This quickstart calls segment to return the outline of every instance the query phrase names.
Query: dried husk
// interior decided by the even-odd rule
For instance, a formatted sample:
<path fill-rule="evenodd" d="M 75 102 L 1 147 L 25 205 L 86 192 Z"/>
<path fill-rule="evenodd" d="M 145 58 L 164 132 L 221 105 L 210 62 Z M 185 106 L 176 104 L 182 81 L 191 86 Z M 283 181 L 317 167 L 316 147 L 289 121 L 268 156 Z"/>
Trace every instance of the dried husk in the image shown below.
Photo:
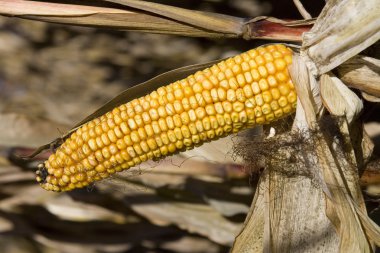
<path fill-rule="evenodd" d="M 309 68 L 314 75 L 320 75 L 329 71 L 338 66 L 347 60 L 373 44 L 380 39 L 380 5 L 378 0 L 368 0 L 364 1 L 358 0 L 332 0 L 327 2 L 325 6 L 312 29 L 304 35 L 301 53 L 305 58 Z"/>
<path fill-rule="evenodd" d="M 236 239 L 232 252 L 374 252 L 374 243 L 379 244 L 379 227 L 367 216 L 363 197 L 359 183 L 359 170 L 368 159 L 372 150 L 362 144 L 369 142 L 355 120 L 362 107 L 360 99 L 339 80 L 331 75 L 325 75 L 321 78 L 319 83 L 313 77 L 302 58 L 295 55 L 290 70 L 291 75 L 299 96 L 296 117 L 293 128 L 306 138 L 307 142 L 297 153 L 296 167 L 299 172 L 305 170 L 310 173 L 310 177 L 292 177 L 286 174 L 295 164 L 285 159 L 281 165 L 285 173 L 279 173 L 277 167 L 270 165 L 262 176 L 243 229 Z M 318 90 L 318 86 L 322 87 L 320 95 L 324 105 L 330 110 L 330 114 L 338 118 L 332 118 L 320 122 L 321 115 L 317 116 L 321 106 Z M 275 153 L 273 157 L 285 155 L 292 150 L 286 150 L 279 154 Z"/>
<path fill-rule="evenodd" d="M 374 100 L 376 103 L 376 98 L 380 98 L 380 60 L 371 57 L 358 55 L 350 59 L 343 64 L 337 67 L 336 72 L 340 79 L 348 86 L 360 90 L 364 93 L 363 97 L 368 100 Z"/>

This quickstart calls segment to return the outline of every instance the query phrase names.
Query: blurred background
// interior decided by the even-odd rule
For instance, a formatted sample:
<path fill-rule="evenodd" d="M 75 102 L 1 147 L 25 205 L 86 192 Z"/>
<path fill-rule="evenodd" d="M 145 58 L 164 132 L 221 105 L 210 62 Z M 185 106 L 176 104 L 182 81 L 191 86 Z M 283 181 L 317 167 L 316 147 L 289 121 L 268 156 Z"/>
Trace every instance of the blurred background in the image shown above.
<path fill-rule="evenodd" d="M 213 143 L 192 152 L 172 157 L 157 163 L 150 162 L 99 183 L 90 188 L 64 193 L 46 192 L 34 181 L 34 173 L 38 160 L 28 162 L 18 159 L 16 154 L 28 154 L 33 149 L 61 135 L 86 116 L 125 89 L 172 69 L 187 65 L 205 62 L 236 54 L 265 43 L 266 41 L 214 40 L 106 30 L 58 25 L 12 18 L 0 17 L 0 251 L 7 253 L 41 252 L 45 253 L 140 252 L 227 252 L 243 223 L 253 197 L 256 180 L 232 154 L 235 137 L 224 140 L 223 145 Z M 301 19 L 300 15 L 291 0 L 192 0 L 174 1 L 157 1 L 158 2 L 196 10 L 204 10 L 244 17 L 268 15 L 280 18 Z M 364 115 L 369 133 L 379 144 L 380 136 L 379 118 L 375 112 L 379 107 L 368 103 Z M 324 0 L 316 1 L 304 1 L 305 7 L 315 18 L 323 7 Z M 374 219 L 379 219 L 378 202 L 368 201 Z M 380 195 L 379 185 L 366 190 Z M 38 159 L 44 159 L 48 155 L 41 155 Z"/>

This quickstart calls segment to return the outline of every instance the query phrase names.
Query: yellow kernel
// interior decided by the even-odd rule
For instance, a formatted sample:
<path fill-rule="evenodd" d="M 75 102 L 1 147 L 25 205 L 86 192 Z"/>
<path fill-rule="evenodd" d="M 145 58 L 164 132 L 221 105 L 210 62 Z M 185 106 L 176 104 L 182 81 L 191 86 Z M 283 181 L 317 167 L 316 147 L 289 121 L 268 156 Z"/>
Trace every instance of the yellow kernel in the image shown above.
<path fill-rule="evenodd" d="M 284 113 L 289 113 L 293 110 L 291 106 L 292 105 L 288 105 L 284 107 L 283 110 Z"/>
<path fill-rule="evenodd" d="M 196 115 L 198 119 L 202 119 L 206 116 L 206 112 L 204 108 L 200 107 L 196 109 L 195 112 Z"/>
<path fill-rule="evenodd" d="M 106 168 L 101 164 L 100 164 L 96 166 L 95 169 L 97 172 L 102 173 L 100 172 L 105 172 L 106 170 Z"/>
<path fill-rule="evenodd" d="M 287 97 L 281 96 L 278 100 L 278 102 L 281 107 L 285 107 L 288 103 L 287 99 L 285 98 Z"/>
<path fill-rule="evenodd" d="M 236 89 L 239 88 L 239 85 L 235 77 L 231 77 L 233 78 L 228 79 L 228 83 L 230 88 L 232 89 Z"/>
<path fill-rule="evenodd" d="M 91 152 L 91 151 L 90 147 L 86 144 L 84 144 L 81 148 L 84 154 L 84 155 L 88 156 Z"/>
<path fill-rule="evenodd" d="M 265 117 L 259 117 L 257 118 L 256 119 L 256 123 L 259 124 L 264 124 L 265 122 Z"/>
<path fill-rule="evenodd" d="M 120 125 L 121 131 L 122 129 L 123 134 L 125 134 L 125 135 L 130 133 L 130 131 L 126 122 L 122 122 Z"/>
<path fill-rule="evenodd" d="M 102 150 L 102 154 L 105 159 L 108 159 L 111 155 L 109 150 L 108 147 L 104 147 Z"/>
<path fill-rule="evenodd" d="M 165 144 L 166 145 L 170 143 L 170 141 L 167 134 L 166 133 L 162 133 L 160 136 L 161 139 L 164 145 Z"/>
<path fill-rule="evenodd" d="M 176 147 L 175 144 L 171 143 L 168 145 L 168 150 L 170 153 L 174 153 L 176 151 Z"/>
<path fill-rule="evenodd" d="M 175 98 L 174 94 L 171 92 L 170 92 L 166 94 L 166 98 L 169 102 L 173 103 L 171 102 L 174 102 Z"/>
<path fill-rule="evenodd" d="M 220 81 L 219 86 L 224 89 L 228 89 L 230 87 L 229 84 L 228 80 L 224 79 Z"/>
<path fill-rule="evenodd" d="M 256 118 L 259 117 L 263 116 L 262 115 L 261 107 L 257 106 L 254 108 L 254 113 Z"/>
<path fill-rule="evenodd" d="M 168 105 L 167 103 L 165 107 L 167 115 L 173 115 L 175 114 L 175 110 L 173 104 L 169 103 Z"/>
<path fill-rule="evenodd" d="M 181 130 L 178 126 L 177 128 L 176 128 L 173 130 L 176 138 L 179 140 L 182 140 L 183 138 Z"/>
<path fill-rule="evenodd" d="M 271 112 L 271 108 L 269 104 L 265 104 L 261 107 L 262 109 L 262 111 L 264 115 L 269 114 Z"/>
<path fill-rule="evenodd" d="M 231 102 L 237 101 L 236 100 L 236 95 L 234 90 L 233 89 L 229 89 L 227 92 L 227 100 Z"/>
<path fill-rule="evenodd" d="M 147 133 L 146 133 L 144 128 L 139 128 L 137 131 L 140 138 L 142 139 L 146 139 L 147 137 Z"/>
<path fill-rule="evenodd" d="M 258 69 L 259 73 L 262 78 L 266 78 L 268 76 L 268 72 L 266 68 L 263 66 L 259 66 Z"/>
<path fill-rule="evenodd" d="M 264 65 L 266 63 L 264 57 L 260 55 L 259 54 L 256 58 L 255 56 L 255 60 L 258 65 Z"/>
<path fill-rule="evenodd" d="M 243 89 L 240 88 L 236 90 L 236 97 L 238 101 L 243 102 L 246 100 L 243 90 Z"/>
<path fill-rule="evenodd" d="M 181 128 L 182 135 L 186 138 L 190 138 L 191 134 L 189 128 L 185 125 L 184 124 Z"/>
<path fill-rule="evenodd" d="M 281 59 L 275 59 L 274 62 L 275 66 L 277 70 L 277 71 L 281 71 L 285 69 L 287 65 L 286 61 L 284 59 L 280 58 Z"/>
<path fill-rule="evenodd" d="M 187 111 L 191 109 L 190 103 L 189 99 L 185 97 L 186 98 L 183 98 L 181 102 L 182 102 L 182 105 L 185 111 Z M 164 117 L 166 117 L 165 115 Z"/>
<path fill-rule="evenodd" d="M 110 141 L 112 142 L 116 142 L 117 140 L 117 138 L 113 130 L 109 130 L 107 134 Z"/>
<path fill-rule="evenodd" d="M 221 103 L 223 104 L 222 105 L 225 112 L 230 113 L 232 110 L 232 106 L 230 102 L 226 101 L 225 101 Z"/>
<path fill-rule="evenodd" d="M 211 116 L 208 118 L 210 119 L 210 123 L 212 128 L 215 129 L 219 127 L 218 122 L 216 118 L 217 117 Z"/>
<path fill-rule="evenodd" d="M 251 75 L 254 81 L 259 81 L 261 78 L 259 71 L 256 69 L 252 69 L 251 71 Z"/>
<path fill-rule="evenodd" d="M 285 84 L 282 84 L 278 86 L 279 92 L 280 90 L 281 95 L 285 95 L 284 96 L 288 95 L 290 91 L 289 87 Z"/>
<path fill-rule="evenodd" d="M 123 138 L 123 139 L 126 145 L 128 146 L 132 146 L 133 144 L 132 139 L 131 141 L 130 135 L 128 135 Z"/>
<path fill-rule="evenodd" d="M 198 106 L 197 100 L 196 100 L 195 96 L 191 96 L 189 99 L 189 102 L 192 109 L 196 109 Z"/>
<path fill-rule="evenodd" d="M 142 150 L 140 145 L 137 143 L 133 145 L 133 148 L 138 156 L 142 155 L 143 154 L 143 150 Z"/>
<path fill-rule="evenodd" d="M 104 158 L 102 154 L 101 150 L 97 150 L 94 154 L 97 161 L 100 162 L 104 161 Z"/>
<path fill-rule="evenodd" d="M 218 97 L 220 101 L 223 101 L 227 98 L 225 90 L 222 88 L 218 88 L 217 93 L 218 93 Z"/>
<path fill-rule="evenodd" d="M 151 150 L 153 150 L 157 149 L 157 144 L 155 140 L 151 138 L 152 139 L 148 139 L 147 142 L 147 144 Z"/>
<path fill-rule="evenodd" d="M 254 49 L 252 49 L 247 52 L 251 58 L 255 58 L 258 54 L 258 52 Z"/>
<path fill-rule="evenodd" d="M 223 115 L 218 115 L 220 114 L 216 115 L 216 117 L 217 121 L 220 126 L 224 126 L 225 124 L 224 118 Z"/>
<path fill-rule="evenodd" d="M 141 113 L 143 114 L 141 115 L 145 125 L 146 124 L 147 124 L 151 122 L 151 119 L 148 113 L 147 112 L 143 112 L 145 113 Z"/>
<path fill-rule="evenodd" d="M 190 123 L 190 118 L 187 112 L 182 112 L 184 113 L 181 113 L 180 117 L 182 124 L 185 124 L 186 125 Z"/>
<path fill-rule="evenodd" d="M 141 140 L 140 145 L 142 150 L 147 153 L 149 150 L 150 152 L 150 149 L 147 143 L 148 142 L 142 141 Z"/>
<path fill-rule="evenodd" d="M 194 93 L 200 93 L 203 89 L 202 85 L 200 83 L 196 83 L 192 86 Z"/>
<path fill-rule="evenodd" d="M 274 100 L 278 100 L 281 95 L 279 89 L 275 88 L 273 88 L 272 90 L 271 88 L 271 93 Z"/>
<path fill-rule="evenodd" d="M 91 150 L 96 151 L 97 149 L 97 147 L 95 139 L 90 139 L 88 143 L 88 144 L 91 149 Z"/>
<path fill-rule="evenodd" d="M 217 102 L 219 101 L 217 89 L 216 88 L 212 88 L 214 89 L 211 89 L 210 93 L 212 101 L 213 102 Z"/>
<path fill-rule="evenodd" d="M 202 107 L 206 105 L 205 101 L 202 95 L 198 93 L 199 94 L 195 94 L 195 98 L 199 106 Z"/>
<path fill-rule="evenodd" d="M 194 110 L 192 109 L 191 108 L 188 112 L 188 114 L 190 121 L 194 122 L 195 120 L 196 122 L 197 116 Z"/>
<path fill-rule="evenodd" d="M 236 102 L 234 102 L 233 105 L 233 109 L 235 112 L 239 112 L 243 110 L 244 108 L 244 104 L 238 101 Z"/>
<path fill-rule="evenodd" d="M 214 104 L 215 111 L 219 114 L 223 114 L 224 112 L 223 108 L 222 103 L 218 102 Z"/>
<path fill-rule="evenodd" d="M 213 102 L 213 100 L 211 96 L 211 94 L 209 90 L 206 90 L 202 91 L 202 96 L 205 102 L 208 104 Z"/>
<path fill-rule="evenodd" d="M 166 121 L 165 119 L 161 119 L 161 117 L 158 121 L 158 127 L 159 125 L 158 129 L 156 129 L 155 133 L 161 133 L 161 131 L 167 131 L 168 129 L 168 125 L 167 127 Z M 152 128 L 155 130 L 155 127 Z M 153 124 L 152 125 L 153 127 Z"/>
<path fill-rule="evenodd" d="M 275 77 L 271 75 L 270 77 L 269 75 L 267 79 L 270 87 L 276 87 L 277 85 L 277 81 Z"/>
<path fill-rule="evenodd" d="M 277 109 L 274 113 L 277 118 L 279 118 L 283 116 L 283 112 L 282 109 Z"/>
<path fill-rule="evenodd" d="M 172 117 L 168 116 L 166 119 L 166 123 L 168 128 L 170 129 L 174 129 L 175 126 L 174 121 Z M 162 127 L 161 130 L 163 130 Z"/>
<path fill-rule="evenodd" d="M 286 82 L 288 80 L 288 76 L 283 72 L 277 72 L 276 75 L 276 79 L 280 82 Z"/>
<path fill-rule="evenodd" d="M 263 99 L 265 103 L 270 103 L 272 100 L 272 96 L 270 91 L 264 91 L 262 94 Z"/>
<path fill-rule="evenodd" d="M 178 89 L 174 91 L 174 95 L 177 100 L 180 100 L 184 98 L 184 95 L 182 90 L 180 89 Z"/>
<path fill-rule="evenodd" d="M 245 85 L 243 88 L 243 90 L 245 97 L 249 98 L 253 96 L 253 92 L 251 86 L 249 85 Z"/>
<path fill-rule="evenodd" d="M 202 84 L 203 88 L 207 90 L 211 90 L 213 88 L 213 84 L 208 80 L 207 79 L 203 81 Z"/>
<path fill-rule="evenodd" d="M 265 116 L 267 122 L 273 121 L 275 118 L 274 114 L 272 113 L 269 114 Z"/>
<path fill-rule="evenodd" d="M 184 88 L 184 93 L 186 97 L 190 97 L 190 96 L 194 95 L 193 89 L 190 87 L 188 86 Z"/>
<path fill-rule="evenodd" d="M 245 72 L 244 75 L 246 82 L 247 83 L 252 83 L 253 82 L 253 78 L 250 72 Z"/>
<path fill-rule="evenodd" d="M 245 107 L 250 108 L 254 108 L 256 105 L 255 97 L 254 99 L 253 97 L 248 99 L 245 101 Z"/>
<path fill-rule="evenodd" d="M 216 114 L 215 109 L 213 105 L 207 105 L 205 108 L 205 110 L 208 116 L 209 115 L 214 115 Z"/>
<path fill-rule="evenodd" d="M 178 115 L 174 115 L 173 117 L 173 121 L 175 126 L 178 127 L 182 126 L 182 121 L 180 115 L 176 114 Z"/>
<path fill-rule="evenodd" d="M 253 93 L 256 95 L 261 93 L 261 90 L 258 82 L 253 82 L 251 86 Z"/>
<path fill-rule="evenodd" d="M 228 113 L 226 113 L 223 115 L 225 124 L 229 125 L 233 124 L 232 123 L 231 115 Z"/>
<path fill-rule="evenodd" d="M 232 122 L 237 123 L 239 122 L 239 114 L 238 113 L 234 111 L 234 112 L 231 113 L 231 118 Z"/>
<path fill-rule="evenodd" d="M 149 114 L 152 120 L 157 120 L 159 117 L 159 115 L 156 109 L 155 108 L 151 108 L 149 111 Z"/>
<path fill-rule="evenodd" d="M 205 117 L 202 121 L 203 129 L 207 131 L 211 129 L 211 123 L 209 118 L 207 117 Z"/>
<path fill-rule="evenodd" d="M 246 111 L 242 110 L 239 114 L 239 121 L 242 123 L 246 123 L 248 119 L 248 117 Z"/>
<path fill-rule="evenodd" d="M 294 91 L 290 91 L 290 92 L 287 97 L 288 101 L 291 103 L 293 103 L 297 101 L 297 97 L 295 92 Z"/>
<path fill-rule="evenodd" d="M 271 102 L 270 105 L 273 111 L 275 111 L 279 109 L 280 108 L 278 102 L 275 100 Z"/>
<path fill-rule="evenodd" d="M 184 111 L 182 105 L 183 104 L 179 101 L 175 101 L 173 105 L 174 107 L 175 112 L 179 114 L 183 112 Z"/>
<path fill-rule="evenodd" d="M 143 126 L 143 120 L 140 114 L 136 115 L 135 115 L 134 119 L 137 125 L 137 127 L 139 127 Z"/>
<path fill-rule="evenodd" d="M 262 106 L 264 104 L 264 100 L 263 99 L 262 94 L 259 94 L 255 96 L 255 100 L 257 105 L 260 106 Z"/>
<path fill-rule="evenodd" d="M 133 130 L 137 129 L 137 125 L 135 121 L 133 120 L 135 119 L 128 119 L 128 124 L 129 128 Z"/>

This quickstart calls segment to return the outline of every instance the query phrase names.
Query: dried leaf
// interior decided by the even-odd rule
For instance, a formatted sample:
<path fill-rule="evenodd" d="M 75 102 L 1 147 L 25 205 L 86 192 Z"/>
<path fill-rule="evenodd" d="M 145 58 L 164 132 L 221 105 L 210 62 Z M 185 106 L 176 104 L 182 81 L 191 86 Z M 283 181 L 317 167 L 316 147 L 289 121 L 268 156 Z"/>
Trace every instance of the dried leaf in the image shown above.
<path fill-rule="evenodd" d="M 359 97 L 345 85 L 341 80 L 331 73 L 329 74 L 323 74 L 320 79 L 321 93 L 322 100 L 325 106 L 329 111 L 332 115 L 340 117 L 346 117 L 349 123 L 353 122 L 353 121 L 359 114 L 363 108 L 363 104 Z"/>
<path fill-rule="evenodd" d="M 62 219 L 66 220 L 83 222 L 96 221 L 109 221 L 117 223 L 125 223 L 126 220 L 123 214 L 115 212 L 99 206 L 91 204 L 73 201 L 68 195 L 61 195 L 44 203 L 43 202 L 43 206 L 51 213 Z"/>
<path fill-rule="evenodd" d="M 109 28 L 114 29 L 140 31 L 152 33 L 174 34 L 190 36 L 211 37 L 237 37 L 241 28 L 240 25 L 243 19 L 204 12 L 196 12 L 196 15 L 188 15 L 195 13 L 193 11 L 177 8 L 174 12 L 158 12 L 156 7 L 152 12 L 146 11 L 138 11 L 138 9 L 146 9 L 146 4 L 151 5 L 142 1 L 136 1 L 137 3 L 130 5 L 137 6 L 129 9 L 123 8 L 93 7 L 89 1 L 84 6 L 83 1 L 74 1 L 75 4 L 67 4 L 35 1 L 15 0 L 2 0 L 0 3 L 0 14 L 9 16 L 13 16 L 42 21 L 85 26 Z M 185 21 L 194 17 L 203 17 L 203 19 L 195 25 Z M 176 13 L 185 15 L 185 18 L 178 17 L 179 21 L 174 17 Z M 164 9 L 175 7 L 162 5 L 158 5 Z M 174 18 L 168 17 L 162 14 L 173 15 Z M 214 25 L 215 22 L 216 29 L 211 29 Z M 203 25 L 208 28 L 203 28 Z"/>
<path fill-rule="evenodd" d="M 242 33 L 241 29 L 242 27 L 243 19 L 221 14 L 210 13 L 185 9 L 177 7 L 144 1 L 134 0 L 106 0 L 106 1 L 120 4 L 140 10 L 155 14 L 184 23 L 207 30 L 215 31 L 223 33 L 238 34 L 238 35 Z"/>
<path fill-rule="evenodd" d="M 348 86 L 365 92 L 364 94 L 368 93 L 365 98 L 372 99 L 368 96 L 372 96 L 379 98 L 380 98 L 380 60 L 365 56 L 361 56 L 359 55 L 352 58 L 345 62 L 337 68 L 337 74 L 340 79 Z"/>
<path fill-rule="evenodd" d="M 373 44 L 380 39 L 380 6 L 377 0 L 368 0 L 364 1 L 358 0 L 332 0 L 327 2 L 325 6 L 312 29 L 308 32 L 304 34 L 304 38 L 302 47 L 301 54 L 306 57 L 308 66 L 314 75 L 320 75 L 329 71 L 341 64 L 347 60 Z"/>

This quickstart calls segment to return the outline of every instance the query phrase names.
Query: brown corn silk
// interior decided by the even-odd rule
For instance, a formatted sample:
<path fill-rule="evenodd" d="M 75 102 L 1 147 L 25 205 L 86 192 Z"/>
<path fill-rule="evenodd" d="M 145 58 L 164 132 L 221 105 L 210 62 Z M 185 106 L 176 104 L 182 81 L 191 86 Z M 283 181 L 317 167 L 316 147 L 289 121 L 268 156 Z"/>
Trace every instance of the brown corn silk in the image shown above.
<path fill-rule="evenodd" d="M 296 107 L 297 96 L 287 69 L 292 61 L 292 51 L 283 45 L 271 45 L 254 49 L 223 61 L 183 79 L 161 87 L 147 95 L 118 106 L 111 111 L 86 123 L 73 132 L 47 161 L 42 165 L 37 173 L 37 180 L 45 190 L 67 191 L 86 186 L 93 182 L 107 178 L 114 173 L 122 171 L 148 160 L 157 160 L 185 150 L 191 149 L 202 144 L 228 135 L 256 125 L 266 124 L 293 113 Z M 42 167 L 46 172 L 41 172 Z"/>

